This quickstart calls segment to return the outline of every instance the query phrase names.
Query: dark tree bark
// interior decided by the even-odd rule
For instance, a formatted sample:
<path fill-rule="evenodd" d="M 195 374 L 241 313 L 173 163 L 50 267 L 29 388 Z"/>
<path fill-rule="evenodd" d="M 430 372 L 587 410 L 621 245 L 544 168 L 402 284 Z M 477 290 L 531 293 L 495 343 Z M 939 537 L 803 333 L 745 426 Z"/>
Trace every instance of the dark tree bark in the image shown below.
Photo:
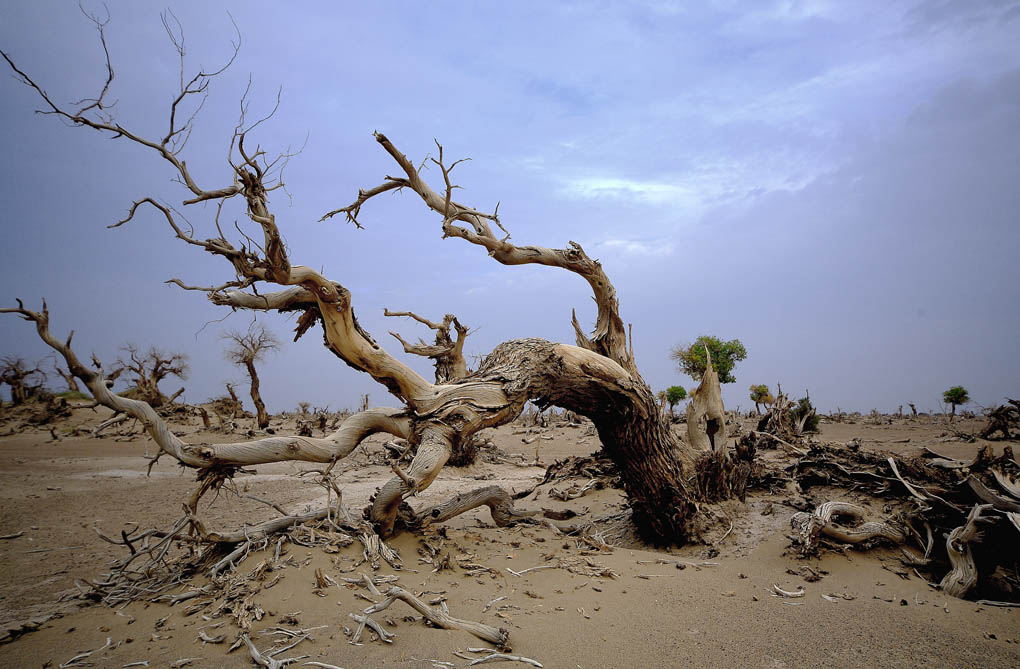
<path fill-rule="evenodd" d="M 259 392 L 260 383 L 253 361 L 246 361 L 245 366 L 250 378 L 250 393 L 256 410 L 257 422 L 260 429 L 265 429 L 269 424 L 269 417 L 264 403 Z"/>
<path fill-rule="evenodd" d="M 0 385 L 5 384 L 10 386 L 12 404 L 16 406 L 24 403 L 39 392 L 46 377 L 39 363 L 31 367 L 24 359 L 14 356 L 6 356 L 0 360 Z"/>

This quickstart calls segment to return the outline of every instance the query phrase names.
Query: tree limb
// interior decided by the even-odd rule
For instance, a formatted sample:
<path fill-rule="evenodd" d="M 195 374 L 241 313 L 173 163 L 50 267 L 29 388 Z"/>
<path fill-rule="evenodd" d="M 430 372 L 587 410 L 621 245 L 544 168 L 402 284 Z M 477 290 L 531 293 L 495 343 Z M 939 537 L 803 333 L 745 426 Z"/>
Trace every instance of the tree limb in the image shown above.
<path fill-rule="evenodd" d="M 449 170 L 442 162 L 442 149 L 440 145 L 440 159 L 435 161 L 442 169 L 447 188 L 445 196 L 436 192 L 421 178 L 419 170 L 383 134 L 376 132 L 375 138 L 397 163 L 406 175 L 399 186 L 409 188 L 419 195 L 429 208 L 443 216 L 442 228 L 444 237 L 457 237 L 483 247 L 494 260 L 505 265 L 539 264 L 566 269 L 579 275 L 587 281 L 592 288 L 598 308 L 595 330 L 590 337 L 583 334 L 575 316 L 572 320 L 577 334 L 577 345 L 609 357 L 635 376 L 639 374 L 632 353 L 627 346 L 627 334 L 619 314 L 619 307 L 615 289 L 597 260 L 590 259 L 580 245 L 571 241 L 567 249 L 554 249 L 532 246 L 516 246 L 508 242 L 509 235 L 499 239 L 493 232 L 488 222 L 493 221 L 502 228 L 497 214 L 486 214 L 451 200 L 452 187 L 449 181 Z M 373 196 L 398 186 L 380 187 L 367 191 L 359 191 L 359 197 L 354 204 L 327 214 L 324 219 L 336 213 L 349 211 L 360 211 L 360 205 Z M 467 226 L 455 225 L 459 221 Z"/>

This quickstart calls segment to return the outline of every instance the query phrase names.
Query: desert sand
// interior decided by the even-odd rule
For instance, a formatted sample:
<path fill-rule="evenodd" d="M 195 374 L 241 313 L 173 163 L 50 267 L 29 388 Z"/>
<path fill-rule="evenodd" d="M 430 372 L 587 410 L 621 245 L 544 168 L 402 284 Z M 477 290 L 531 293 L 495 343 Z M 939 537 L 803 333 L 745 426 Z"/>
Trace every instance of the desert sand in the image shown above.
<path fill-rule="evenodd" d="M 733 500 L 714 508 L 721 529 L 705 537 L 705 543 L 660 550 L 637 542 L 628 522 L 624 492 L 607 486 L 565 503 L 548 495 L 557 482 L 541 486 L 517 504 L 523 508 L 571 509 L 595 526 L 611 548 L 599 548 L 539 524 L 497 529 L 484 506 L 419 535 L 403 533 L 388 543 L 401 554 L 403 568 L 358 566 L 362 548 L 357 542 L 335 553 L 287 542 L 282 546 L 281 567 L 259 580 L 253 597 L 265 615 L 251 624 L 251 638 L 262 651 L 294 641 L 281 630 L 305 630 L 310 637 L 276 657 L 347 667 L 462 667 L 479 654 L 466 649 L 492 646 L 463 631 L 431 628 L 401 601 L 374 617 L 394 636 L 387 644 L 367 629 L 354 646 L 346 633 L 359 625 L 350 617 L 381 598 L 343 578 L 396 576 L 396 583 L 434 605 L 444 602 L 452 616 L 508 629 L 510 652 L 556 668 L 711 666 L 786 667 L 847 666 L 1020 667 L 1020 611 L 947 597 L 900 563 L 896 547 L 824 552 L 820 559 L 797 559 L 786 536 L 793 509 L 784 490 L 750 490 L 745 504 Z M 0 618 L 9 640 L 0 646 L 0 665 L 8 667 L 61 666 L 80 653 L 108 646 L 68 666 L 254 666 L 245 647 L 226 653 L 239 632 L 229 617 L 190 611 L 190 603 L 140 603 L 112 609 L 74 596 L 125 549 L 101 540 L 94 527 L 113 537 L 130 526 L 167 527 L 180 516 L 181 504 L 194 485 L 194 474 L 165 458 L 145 474 L 155 447 L 144 437 L 69 435 L 55 442 L 47 429 L 10 428 L 0 440 L 0 535 L 24 534 L 0 541 Z M 485 432 L 497 457 L 462 468 L 447 467 L 433 486 L 410 501 L 415 508 L 484 484 L 497 483 L 516 493 L 539 484 L 549 463 L 599 450 L 599 439 L 585 426 L 536 428 L 513 424 Z M 208 525 L 230 529 L 272 518 L 276 511 L 243 495 L 271 500 L 292 513 L 324 503 L 324 489 L 296 475 L 311 464 L 289 463 L 263 466 L 235 478 L 236 489 L 203 499 L 202 514 Z M 893 419 L 882 424 L 823 422 L 817 441 L 841 443 L 860 438 L 863 448 L 908 453 L 926 446 L 952 457 L 971 457 L 984 442 L 957 441 L 935 418 Z M 383 439 L 376 436 L 340 465 L 344 502 L 357 513 L 390 473 L 383 463 Z M 173 425 L 189 441 L 223 442 L 237 435 L 204 432 L 194 416 Z M 58 425 L 58 434 L 97 424 L 110 413 L 80 409 Z M 235 574 L 246 575 L 273 554 L 274 544 L 237 564 Z M 881 511 L 882 501 L 842 490 L 842 497 Z M 802 598 L 776 597 L 773 584 L 789 592 L 805 591 Z M 957 422 L 959 430 L 977 431 L 978 420 Z M 317 584 L 316 569 L 332 579 L 324 588 Z M 32 631 L 17 633 L 30 621 L 45 621 Z M 781 458 L 783 453 L 765 451 L 760 457 Z"/>

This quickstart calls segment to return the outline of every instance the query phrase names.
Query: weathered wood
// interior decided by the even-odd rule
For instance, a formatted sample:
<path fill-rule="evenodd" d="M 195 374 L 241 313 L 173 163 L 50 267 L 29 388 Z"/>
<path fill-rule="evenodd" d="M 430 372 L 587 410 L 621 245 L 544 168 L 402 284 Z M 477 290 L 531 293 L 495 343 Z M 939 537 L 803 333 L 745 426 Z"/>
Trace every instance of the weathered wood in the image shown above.
<path fill-rule="evenodd" d="M 482 623 L 454 618 L 445 612 L 434 609 L 411 593 L 398 586 L 393 586 L 383 593 L 386 599 L 363 610 L 363 614 L 367 616 L 386 609 L 396 601 L 403 601 L 413 608 L 435 626 L 445 629 L 460 630 L 466 631 L 486 641 L 501 647 L 506 645 L 509 633 L 506 629 L 493 627 Z"/>
<path fill-rule="evenodd" d="M 721 389 L 718 374 L 712 365 L 711 356 L 706 346 L 707 367 L 699 385 L 691 394 L 687 409 L 687 428 L 688 442 L 698 450 L 725 453 L 727 449 L 727 438 L 725 409 L 721 397 Z"/>
<path fill-rule="evenodd" d="M 818 506 L 813 513 L 797 512 L 791 518 L 791 527 L 798 532 L 802 554 L 810 554 L 817 549 L 821 535 L 844 543 L 857 544 L 869 540 L 881 538 L 901 545 L 907 540 L 904 532 L 888 522 L 872 521 L 863 521 L 867 516 L 867 511 L 862 507 L 853 503 L 838 501 L 829 501 Z M 846 525 L 839 523 L 836 519 L 842 517 L 856 521 L 856 525 Z"/>
<path fill-rule="evenodd" d="M 981 535 L 977 525 L 985 520 L 981 514 L 989 509 L 991 505 L 976 505 L 971 510 L 964 525 L 956 528 L 949 534 L 946 543 L 947 552 L 953 569 L 940 581 L 939 587 L 948 594 L 962 599 L 978 581 L 978 574 L 971 547 L 971 543 L 977 541 Z"/>

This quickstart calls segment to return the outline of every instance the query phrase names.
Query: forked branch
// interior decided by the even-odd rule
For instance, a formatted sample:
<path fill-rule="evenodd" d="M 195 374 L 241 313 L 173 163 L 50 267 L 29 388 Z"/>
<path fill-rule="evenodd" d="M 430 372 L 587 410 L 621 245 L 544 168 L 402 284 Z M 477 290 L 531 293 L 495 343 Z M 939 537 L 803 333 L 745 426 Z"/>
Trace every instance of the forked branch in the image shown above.
<path fill-rule="evenodd" d="M 578 243 L 571 241 L 566 249 L 552 249 L 534 246 L 516 246 L 508 241 L 509 235 L 498 237 L 489 225 L 490 220 L 505 232 L 497 213 L 487 214 L 452 200 L 452 190 L 456 187 L 450 182 L 449 174 L 453 166 L 447 167 L 443 162 L 441 145 L 439 158 L 431 160 L 440 167 L 444 177 L 445 193 L 441 194 L 432 189 L 422 178 L 419 169 L 382 134 L 377 132 L 375 138 L 397 163 L 406 176 L 398 181 L 400 188 L 407 187 L 419 195 L 429 208 L 443 216 L 442 229 L 444 237 L 457 237 L 486 249 L 490 257 L 504 265 L 538 264 L 562 268 L 580 275 L 592 288 L 598 309 L 595 331 L 589 336 L 584 334 L 574 314 L 571 319 L 577 336 L 577 345 L 611 358 L 633 375 L 638 375 L 633 353 L 627 346 L 627 332 L 621 319 L 615 289 L 598 261 L 590 258 Z M 357 214 L 364 203 L 373 196 L 398 187 L 393 177 L 387 177 L 387 181 L 374 189 L 359 191 L 357 200 L 349 206 L 327 213 L 323 220 L 338 213 Z"/>
<path fill-rule="evenodd" d="M 469 332 L 468 328 L 462 325 L 454 315 L 446 314 L 441 322 L 435 323 L 412 312 L 393 312 L 384 308 L 384 315 L 391 317 L 409 317 L 436 331 L 435 343 L 430 345 L 419 339 L 419 344 L 412 344 L 403 339 L 398 333 L 390 331 L 391 335 L 401 343 L 406 353 L 431 358 L 435 363 L 435 377 L 437 385 L 466 377 L 468 372 L 463 352 L 465 340 Z M 457 339 L 453 340 L 450 335 L 451 326 L 456 329 Z"/>

